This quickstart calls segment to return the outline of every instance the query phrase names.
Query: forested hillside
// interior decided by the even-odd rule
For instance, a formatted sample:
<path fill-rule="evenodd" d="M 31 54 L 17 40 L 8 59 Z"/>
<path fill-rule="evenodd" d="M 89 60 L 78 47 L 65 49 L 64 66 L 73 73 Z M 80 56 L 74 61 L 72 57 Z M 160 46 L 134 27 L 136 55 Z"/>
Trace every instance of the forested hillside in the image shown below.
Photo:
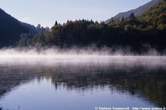
<path fill-rule="evenodd" d="M 143 21 L 147 22 L 153 26 L 155 28 L 160 29 L 158 30 L 162 30 L 166 29 L 166 3 L 164 2 L 162 3 L 161 3 L 157 6 L 155 8 L 151 8 L 150 10 L 145 13 L 144 14 L 141 18 Z"/>
<path fill-rule="evenodd" d="M 165 0 L 152 0 L 147 3 L 143 5 L 138 7 L 139 8 L 133 9 L 132 9 L 126 12 L 122 12 L 118 14 L 112 18 L 111 19 L 118 20 L 121 20 L 123 18 L 127 19 L 132 13 L 137 17 L 141 16 L 152 7 L 156 6 L 160 3 L 164 1 Z M 108 23 L 110 21 L 110 18 L 109 20 L 107 20 Z"/>
<path fill-rule="evenodd" d="M 28 24 L 23 23 L 14 18 L 1 9 L 0 10 L 0 47 L 7 46 L 15 45 L 16 43 L 20 38 L 21 34 L 29 33 L 33 33 L 35 31 L 35 27 L 32 26 Z"/>
<path fill-rule="evenodd" d="M 152 8 L 141 16 L 139 17 L 135 17 L 135 15 L 131 14 L 128 19 L 122 19 L 118 21 L 114 21 L 114 20 L 111 21 L 107 24 L 103 22 L 101 23 L 96 22 L 92 21 L 82 20 L 73 21 L 69 21 L 63 24 L 58 24 L 60 23 L 55 22 L 55 25 L 50 29 L 52 30 L 45 30 L 40 33 L 36 35 L 31 39 L 27 37 L 21 39 L 18 44 L 20 46 L 35 46 L 40 47 L 47 46 L 45 47 L 52 46 L 57 46 L 62 48 L 77 47 L 85 47 L 93 45 L 94 46 L 99 47 L 103 47 L 105 46 L 115 48 L 130 48 L 132 51 L 137 52 L 147 51 L 147 49 L 152 48 L 154 48 L 160 51 L 164 51 L 166 47 L 166 36 L 165 38 L 166 32 L 166 2 L 164 1 L 158 5 Z"/>

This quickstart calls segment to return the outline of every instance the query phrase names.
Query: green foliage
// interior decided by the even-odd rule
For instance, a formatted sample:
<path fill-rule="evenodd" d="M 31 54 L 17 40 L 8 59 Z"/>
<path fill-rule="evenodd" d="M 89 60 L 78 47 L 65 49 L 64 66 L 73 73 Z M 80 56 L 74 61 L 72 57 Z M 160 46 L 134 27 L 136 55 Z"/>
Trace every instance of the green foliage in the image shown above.
<path fill-rule="evenodd" d="M 48 46 L 57 46 L 63 48 L 68 48 L 77 46 L 78 47 L 86 47 L 92 45 L 94 45 L 98 47 L 105 47 L 103 46 L 111 47 L 124 48 L 131 47 L 132 50 L 138 52 L 142 51 L 146 51 L 145 45 L 149 45 L 148 47 L 156 48 L 156 49 L 160 50 L 164 50 L 166 46 L 166 40 L 165 36 L 166 32 L 166 2 L 163 2 L 157 6 L 152 8 L 143 15 L 144 16 L 137 17 L 133 14 L 132 13 L 128 19 L 123 18 L 119 21 L 111 20 L 111 22 L 107 24 L 103 22 L 100 22 L 102 23 L 92 21 L 84 20 L 68 21 L 64 24 L 60 24 L 56 21 L 54 26 L 49 30 L 41 29 L 42 31 L 36 35 L 31 39 L 25 40 L 25 38 L 21 39 L 19 43 L 20 44 L 35 46 L 39 47 Z"/>
<path fill-rule="evenodd" d="M 150 24 L 155 28 L 159 29 L 160 30 L 161 29 L 162 30 L 166 29 L 165 25 L 166 23 L 166 1 L 161 2 L 158 6 L 152 8 L 142 16 L 141 15 L 140 19 Z"/>

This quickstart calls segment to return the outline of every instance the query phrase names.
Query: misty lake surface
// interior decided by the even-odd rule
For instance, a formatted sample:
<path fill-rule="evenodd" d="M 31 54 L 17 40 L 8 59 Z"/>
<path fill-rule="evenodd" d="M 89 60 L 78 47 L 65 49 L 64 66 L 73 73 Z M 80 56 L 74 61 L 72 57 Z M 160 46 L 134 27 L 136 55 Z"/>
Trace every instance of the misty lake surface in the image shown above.
<path fill-rule="evenodd" d="M 37 63 L 30 64 L 29 62 L 23 63 L 23 61 L 18 60 L 15 64 L 8 61 L 7 63 L 0 63 L 0 108 L 3 110 L 95 110 L 95 107 L 162 107 L 166 106 L 166 57 L 148 57 L 144 58 L 134 57 L 130 58 L 124 57 L 126 58 L 117 57 L 119 58 L 107 58 L 98 62 L 94 58 L 92 62 L 79 62 L 75 60 L 70 61 L 61 63 L 59 62 L 48 64 L 47 59 L 46 62 L 47 65 L 41 65 L 45 61 L 38 60 Z"/>

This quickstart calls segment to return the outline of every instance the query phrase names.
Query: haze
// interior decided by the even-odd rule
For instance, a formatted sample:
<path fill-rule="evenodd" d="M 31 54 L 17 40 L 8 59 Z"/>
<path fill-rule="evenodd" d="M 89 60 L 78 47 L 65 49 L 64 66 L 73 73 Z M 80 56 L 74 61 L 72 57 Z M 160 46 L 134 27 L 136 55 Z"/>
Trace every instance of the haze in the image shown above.
<path fill-rule="evenodd" d="M 164 56 L 156 55 L 150 54 L 152 55 L 144 55 L 138 56 L 130 54 L 124 54 L 121 52 L 116 51 L 118 52 L 111 53 L 111 51 L 105 49 L 101 50 L 97 50 L 95 51 L 88 49 L 90 50 L 79 50 L 79 51 L 74 49 L 65 51 L 52 48 L 52 49 L 39 50 L 33 49 L 21 49 L 23 50 L 17 49 L 1 49 L 0 52 L 0 65 L 36 65 L 53 66 L 57 64 L 70 64 L 68 65 L 75 64 L 83 64 L 88 66 L 89 65 L 99 64 L 104 66 L 107 65 L 111 65 L 116 67 L 123 66 L 140 66 L 157 67 L 165 67 L 166 65 L 166 57 Z"/>

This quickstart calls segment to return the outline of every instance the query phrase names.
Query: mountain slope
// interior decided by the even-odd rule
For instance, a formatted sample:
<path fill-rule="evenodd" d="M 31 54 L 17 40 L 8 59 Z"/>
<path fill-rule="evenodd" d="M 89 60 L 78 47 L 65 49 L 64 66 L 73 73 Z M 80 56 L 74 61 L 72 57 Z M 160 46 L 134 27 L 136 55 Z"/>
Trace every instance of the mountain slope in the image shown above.
<path fill-rule="evenodd" d="M 114 17 L 111 19 L 117 20 L 121 20 L 123 18 L 127 18 L 132 14 L 134 14 L 136 16 L 141 16 L 142 15 L 151 8 L 157 5 L 164 0 L 151 0 L 151 1 L 145 4 L 144 5 L 132 10 L 126 11 L 128 12 L 123 12 L 118 14 Z M 108 23 L 110 20 L 107 20 Z"/>
<path fill-rule="evenodd" d="M 14 45 L 17 40 L 18 42 L 18 38 L 19 39 L 21 34 L 25 33 L 29 33 L 35 31 L 35 27 L 31 25 L 23 23 L 14 18 L 1 9 L 0 10 L 0 47 L 5 46 Z"/>
<path fill-rule="evenodd" d="M 124 50 L 128 49 L 132 51 L 131 52 L 140 54 L 142 53 L 146 53 L 150 49 L 155 49 L 161 53 L 165 51 L 166 47 L 166 36 L 165 38 L 166 32 L 166 1 L 162 1 L 164 2 L 161 2 L 157 5 L 153 7 L 142 15 L 138 17 L 133 16 L 132 18 L 130 15 L 130 19 L 124 19 L 119 21 L 115 21 L 113 20 L 107 24 L 105 23 L 100 23 L 92 21 L 83 20 L 69 21 L 63 24 L 60 24 L 56 22 L 55 24 L 50 31 L 41 33 L 31 39 L 22 39 L 19 44 L 20 46 L 24 46 L 45 47 L 50 47 L 54 46 L 62 48 L 81 47 L 91 47 L 95 46 L 100 48 L 105 47 L 110 47 L 116 50 L 120 48 L 120 49 Z"/>
<path fill-rule="evenodd" d="M 166 28 L 166 0 L 162 2 L 156 6 L 152 8 L 148 11 L 143 14 L 143 15 L 139 17 L 139 19 L 150 24 L 154 27 L 160 30 L 165 30 Z"/>

